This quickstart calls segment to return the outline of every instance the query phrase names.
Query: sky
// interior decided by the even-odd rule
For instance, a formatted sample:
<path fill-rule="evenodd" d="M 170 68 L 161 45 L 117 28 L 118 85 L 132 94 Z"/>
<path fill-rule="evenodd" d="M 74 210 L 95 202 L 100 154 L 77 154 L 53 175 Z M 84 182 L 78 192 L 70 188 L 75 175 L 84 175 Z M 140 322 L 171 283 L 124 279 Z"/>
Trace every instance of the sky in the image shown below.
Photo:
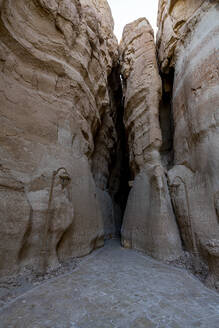
<path fill-rule="evenodd" d="M 126 24 L 131 22 L 141 17 L 146 17 L 149 21 L 155 32 L 155 36 L 157 30 L 156 25 L 158 6 L 158 0 L 108 0 L 109 5 L 110 5 L 115 24 L 114 32 L 120 42 L 122 35 L 123 28 Z"/>

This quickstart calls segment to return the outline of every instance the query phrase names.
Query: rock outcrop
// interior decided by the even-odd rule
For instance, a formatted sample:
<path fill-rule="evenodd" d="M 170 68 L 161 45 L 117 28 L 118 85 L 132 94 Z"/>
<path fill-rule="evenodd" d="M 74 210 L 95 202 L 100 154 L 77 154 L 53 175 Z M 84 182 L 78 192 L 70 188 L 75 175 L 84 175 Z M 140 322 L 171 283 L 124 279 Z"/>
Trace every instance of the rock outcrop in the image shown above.
<path fill-rule="evenodd" d="M 108 79 L 118 57 L 117 42 L 113 34 L 113 21 L 110 9 L 106 1 L 100 0 L 29 0 L 2 0 L 0 4 L 0 77 L 1 112 L 0 151 L 0 276 L 15 273 L 25 267 L 43 272 L 49 267 L 56 267 L 60 261 L 72 256 L 82 256 L 99 246 L 103 245 L 104 233 L 102 212 L 107 211 L 107 203 L 112 202 L 109 195 L 99 197 L 105 199 L 106 204 L 100 204 L 98 194 L 105 193 L 112 149 L 117 141 L 114 115 L 115 108 L 111 104 Z"/>
<path fill-rule="evenodd" d="M 133 181 L 125 212 L 122 229 L 122 244 L 126 247 L 133 248 L 144 251 L 148 254 L 158 259 L 165 260 L 170 260 L 179 257 L 182 253 L 181 242 L 172 207 L 168 189 L 164 167 L 162 166 L 159 152 L 162 142 L 161 131 L 159 123 L 159 105 L 161 97 L 161 80 L 159 75 L 156 57 L 156 52 L 154 42 L 153 31 L 147 20 L 143 18 L 127 25 L 124 30 L 120 50 L 121 72 L 123 79 L 123 89 L 125 102 L 124 106 L 125 110 L 124 119 L 128 142 L 130 167 L 132 172 Z"/>
<path fill-rule="evenodd" d="M 159 61 L 165 84 L 169 80 L 169 74 L 173 75 L 172 108 L 174 127 L 173 145 L 174 157 L 172 168 L 168 173 L 171 195 L 178 224 L 185 249 L 193 255 L 197 263 L 203 262 L 208 265 L 209 271 L 207 282 L 209 286 L 219 288 L 219 228 L 218 211 L 219 177 L 218 160 L 219 156 L 218 111 L 219 106 L 218 63 L 219 31 L 219 6 L 218 1 L 173 1 L 161 0 L 158 19 L 159 27 L 157 44 Z"/>
<path fill-rule="evenodd" d="M 209 271 L 206 282 L 208 286 L 219 289 L 219 184 L 218 174 L 219 141 L 218 128 L 219 86 L 218 81 L 219 5 L 217 0 L 159 0 L 157 50 L 155 46 L 152 28 L 145 18 L 141 18 L 125 27 L 120 47 L 113 33 L 113 21 L 110 9 L 106 0 L 0 0 L 0 218 L 0 277 L 18 273 L 28 269 L 44 273 L 49 268 L 55 268 L 70 257 L 85 255 L 104 244 L 104 239 L 121 235 L 122 246 L 143 251 L 159 260 L 170 261 L 184 261 L 187 255 L 192 259 L 196 273 L 207 267 Z"/>

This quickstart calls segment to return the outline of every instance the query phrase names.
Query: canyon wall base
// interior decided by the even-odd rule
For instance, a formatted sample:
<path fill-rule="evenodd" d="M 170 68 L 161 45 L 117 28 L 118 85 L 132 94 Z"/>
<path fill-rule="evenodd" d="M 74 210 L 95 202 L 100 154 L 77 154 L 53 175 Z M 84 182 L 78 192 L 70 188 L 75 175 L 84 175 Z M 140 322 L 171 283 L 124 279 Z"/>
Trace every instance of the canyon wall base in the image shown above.
<path fill-rule="evenodd" d="M 99 130 L 114 131 L 104 146 L 105 156 L 110 162 L 110 152 L 116 141 L 115 122 L 110 117 L 114 115 L 109 92 L 108 77 L 118 56 L 117 42 L 113 34 L 113 21 L 107 1 L 92 0 L 56 1 L 33 0 L 29 1 L 20 0 L 16 1 L 6 0 L 0 2 L 0 93 L 1 97 L 0 166 L 0 219 L 1 223 L 0 234 L 0 276 L 16 273 L 26 268 L 43 273 L 49 267 L 57 267 L 61 261 L 73 256 L 83 256 L 97 247 L 102 246 L 104 241 L 104 229 L 102 208 L 98 199 L 98 192 L 92 172 L 92 157 L 96 147 L 95 138 Z M 99 176 L 104 177 L 106 169 L 104 163 L 100 163 Z"/>
<path fill-rule="evenodd" d="M 180 1 L 161 1 L 160 8 L 160 26 L 158 34 L 158 56 L 163 74 L 168 76 L 171 66 L 174 70 L 174 81 L 172 95 L 172 107 L 174 126 L 174 135 L 173 139 L 174 151 L 174 166 L 168 173 L 169 184 L 175 212 L 184 246 L 198 261 L 202 261 L 209 266 L 209 274 L 206 282 L 210 287 L 219 288 L 219 227 L 218 212 L 219 178 L 218 161 L 219 155 L 218 110 L 219 106 L 218 63 L 219 35 L 219 7 L 217 1 L 185 1 L 183 7 Z"/>

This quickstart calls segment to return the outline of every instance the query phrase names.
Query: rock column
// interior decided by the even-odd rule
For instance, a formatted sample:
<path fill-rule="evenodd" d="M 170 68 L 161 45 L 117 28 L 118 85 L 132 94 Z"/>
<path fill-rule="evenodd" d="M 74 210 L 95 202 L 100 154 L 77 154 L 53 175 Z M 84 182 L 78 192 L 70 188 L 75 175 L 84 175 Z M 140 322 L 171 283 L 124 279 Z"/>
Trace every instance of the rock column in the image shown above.
<path fill-rule="evenodd" d="M 170 199 L 167 183 L 165 171 L 161 163 L 160 155 L 159 151 L 162 143 L 161 131 L 159 123 L 159 105 L 161 97 L 161 79 L 159 75 L 156 59 L 156 54 L 154 42 L 153 31 L 150 25 L 146 19 L 138 19 L 138 20 L 126 26 L 124 30 L 120 50 L 121 72 L 123 80 L 123 88 L 125 103 L 125 107 L 124 122 L 126 130 L 129 149 L 129 158 L 133 179 L 130 183 L 132 187 L 129 195 L 122 228 L 122 246 L 141 250 L 154 257 L 161 260 L 167 260 L 174 259 L 181 255 L 182 251 L 180 238 Z"/>

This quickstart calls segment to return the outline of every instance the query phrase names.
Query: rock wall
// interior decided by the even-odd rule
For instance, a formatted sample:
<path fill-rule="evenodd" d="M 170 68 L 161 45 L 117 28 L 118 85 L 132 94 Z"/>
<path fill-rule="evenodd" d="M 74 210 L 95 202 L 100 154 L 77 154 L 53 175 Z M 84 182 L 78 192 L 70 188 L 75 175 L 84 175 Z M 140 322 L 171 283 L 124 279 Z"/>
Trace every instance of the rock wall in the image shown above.
<path fill-rule="evenodd" d="M 129 161 L 133 179 L 132 183 L 132 188 L 129 195 L 124 217 L 122 229 L 122 244 L 126 247 L 133 248 L 144 251 L 148 254 L 158 259 L 165 260 L 172 260 L 178 257 L 182 254 L 181 242 L 172 207 L 167 184 L 165 170 L 162 165 L 159 151 L 162 143 L 161 131 L 159 123 L 159 105 L 161 98 L 161 81 L 158 70 L 154 40 L 153 31 L 147 20 L 143 18 L 127 25 L 124 30 L 120 50 L 121 73 L 123 78 L 124 108 L 125 108 L 124 121 L 127 135 L 129 150 Z"/>
<path fill-rule="evenodd" d="M 173 167 L 168 173 L 169 184 L 177 220 L 185 249 L 193 255 L 197 263 L 202 262 L 208 264 L 209 272 L 207 282 L 208 286 L 219 288 L 219 218 L 218 214 L 219 176 L 218 162 L 219 154 L 219 139 L 218 128 L 219 88 L 218 79 L 219 75 L 218 64 L 219 32 L 219 6 L 218 1 L 169 1 L 160 1 L 158 21 L 159 27 L 157 44 L 159 61 L 165 84 L 171 71 L 174 70 L 174 76 L 172 96 L 172 109 L 174 125 L 174 134 L 173 138 L 174 158 Z"/>
<path fill-rule="evenodd" d="M 15 273 L 26 268 L 44 272 L 49 267 L 57 267 L 60 261 L 72 256 L 82 256 L 103 244 L 104 233 L 102 212 L 107 210 L 107 205 L 100 204 L 98 194 L 103 194 L 107 183 L 111 152 L 117 141 L 114 116 L 115 109 L 111 104 L 108 78 L 118 58 L 117 42 L 113 34 L 113 20 L 107 2 L 102 0 L 29 0 L 2 0 L 0 4 L 0 81 L 1 113 L 0 150 L 0 276 Z M 111 202 L 110 196 L 102 196 L 106 202 Z"/>
<path fill-rule="evenodd" d="M 184 259 L 184 250 L 191 255 L 196 273 L 207 265 L 209 273 L 207 279 L 207 285 L 219 289 L 219 188 L 218 171 L 219 144 L 218 127 L 219 87 L 218 83 L 219 11 L 218 0 L 159 0 L 157 50 L 154 44 L 153 32 L 147 19 L 141 18 L 125 27 L 120 47 L 113 34 L 113 21 L 110 9 L 105 0 L 0 0 L 0 201 L 0 277 L 16 273 L 26 269 L 44 273 L 49 268 L 55 268 L 64 260 L 73 256 L 82 256 L 103 245 L 104 239 L 120 235 L 123 246 L 140 250 L 160 260 L 171 261 Z"/>

